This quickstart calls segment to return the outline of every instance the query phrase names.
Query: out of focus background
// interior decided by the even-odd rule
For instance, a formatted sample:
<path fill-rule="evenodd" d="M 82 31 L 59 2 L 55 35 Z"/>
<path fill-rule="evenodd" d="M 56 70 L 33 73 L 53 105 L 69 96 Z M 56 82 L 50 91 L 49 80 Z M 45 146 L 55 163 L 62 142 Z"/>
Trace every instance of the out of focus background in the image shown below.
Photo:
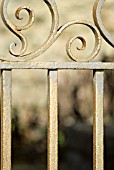
<path fill-rule="evenodd" d="M 47 148 L 47 111 L 48 107 L 47 96 L 47 72 L 40 70 L 13 70 L 12 78 L 13 84 L 13 93 L 12 98 L 13 102 L 12 113 L 12 170 L 46 170 Z M 93 74 L 92 71 L 77 71 L 65 70 L 63 71 L 59 71 L 59 85 L 58 89 L 59 95 L 59 170 L 74 170 L 78 169 L 83 170 L 92 170 L 92 135 L 93 105 L 92 78 Z M 21 25 L 27 22 L 28 16 L 25 11 L 21 12 L 21 16 L 23 16 L 23 21 L 17 21 L 15 14 L 16 9 L 21 6 L 29 6 L 35 11 L 35 22 L 31 28 L 23 32 L 26 36 L 28 40 L 29 46 L 28 52 L 32 51 L 41 46 L 41 45 L 48 36 L 51 24 L 51 17 L 47 6 L 43 0 L 33 1 L 28 0 L 24 1 L 18 0 L 19 1 L 11 0 L 8 7 L 8 13 L 11 20 L 17 25 Z M 77 51 L 76 46 L 81 47 L 80 41 L 75 41 L 74 54 L 79 57 L 87 56 L 94 48 L 94 36 L 90 29 L 80 25 L 69 27 L 50 48 L 44 54 L 33 60 L 34 61 L 55 61 L 64 62 L 71 61 L 66 53 L 65 48 L 67 40 L 74 35 L 83 36 L 87 39 L 87 48 L 82 52 Z M 113 170 L 114 168 L 114 106 L 114 71 L 105 71 L 105 87 L 104 110 L 105 134 L 105 170 Z M 86 0 L 82 1 L 74 0 L 66 1 L 68 0 L 58 0 L 57 4 L 59 15 L 60 25 L 72 20 L 79 19 L 85 20 L 93 22 L 93 18 L 92 11 L 95 0 Z M 21 45 L 20 41 L 6 28 L 0 19 L 0 54 L 4 54 L 9 55 L 8 50 L 9 46 L 12 42 L 16 42 L 19 45 L 13 50 L 17 51 L 20 49 Z M 102 11 L 102 19 L 105 26 L 113 37 L 114 35 L 114 28 L 113 24 L 114 12 L 114 0 L 109 0 L 105 2 Z M 114 49 L 107 44 L 103 39 L 102 41 L 102 47 L 100 53 L 93 61 L 105 61 L 114 62 Z"/>

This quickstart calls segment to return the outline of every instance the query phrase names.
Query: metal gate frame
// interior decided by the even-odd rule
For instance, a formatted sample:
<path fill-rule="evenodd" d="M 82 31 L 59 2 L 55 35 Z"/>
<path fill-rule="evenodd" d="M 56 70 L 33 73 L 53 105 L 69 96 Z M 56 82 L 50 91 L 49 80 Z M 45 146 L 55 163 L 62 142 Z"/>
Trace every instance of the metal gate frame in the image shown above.
<path fill-rule="evenodd" d="M 69 22 L 60 27 L 58 26 L 59 21 L 57 8 L 55 0 L 44 0 L 50 11 L 52 16 L 52 25 L 51 29 L 50 34 L 47 40 L 41 47 L 41 48 L 29 54 L 25 54 L 27 47 L 27 42 L 24 36 L 20 31 L 30 27 L 34 20 L 34 14 L 30 7 L 21 7 L 16 11 L 16 15 L 17 19 L 21 19 L 19 15 L 20 11 L 24 9 L 28 11 L 29 17 L 29 21 L 26 26 L 21 27 L 15 26 L 11 21 L 7 13 L 7 7 L 10 0 L 2 0 L 2 4 L 1 11 L 2 19 L 5 25 L 11 31 L 21 40 L 22 44 L 22 48 L 20 53 L 16 54 L 12 49 L 12 44 L 9 49 L 11 56 L 0 55 L 0 67 L 2 79 L 1 109 L 1 170 L 11 170 L 11 123 L 12 91 L 12 70 L 17 69 L 43 69 L 48 70 L 48 104 L 49 108 L 48 115 L 48 164 L 48 170 L 58 170 L 58 71 L 63 69 L 74 70 L 89 70 L 93 71 L 93 99 L 94 104 L 93 123 L 93 170 L 104 170 L 104 138 L 103 109 L 104 87 L 104 74 L 105 70 L 114 70 L 114 63 L 92 62 L 87 62 L 95 57 L 98 53 L 100 49 L 101 45 L 101 36 L 114 48 L 114 41 L 106 30 L 102 23 L 100 12 L 105 0 L 96 0 L 94 7 L 93 13 L 95 25 L 87 21 L 78 20 Z M 80 24 L 88 26 L 93 32 L 95 36 L 95 47 L 92 53 L 85 59 L 75 59 L 72 53 L 71 46 L 76 37 L 82 41 L 82 46 L 81 50 L 85 49 L 86 45 L 86 42 L 84 38 L 79 36 L 71 38 L 67 43 L 66 49 L 69 57 L 74 61 L 79 61 L 77 62 L 65 62 L 61 63 L 57 62 L 36 62 L 28 61 L 40 55 L 48 49 L 66 28 L 75 24 Z"/>

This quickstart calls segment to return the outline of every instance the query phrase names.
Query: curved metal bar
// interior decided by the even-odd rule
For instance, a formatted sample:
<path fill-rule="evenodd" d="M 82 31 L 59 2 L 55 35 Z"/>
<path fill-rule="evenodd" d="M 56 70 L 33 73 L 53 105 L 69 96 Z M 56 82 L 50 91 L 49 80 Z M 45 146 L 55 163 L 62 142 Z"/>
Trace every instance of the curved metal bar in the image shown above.
<path fill-rule="evenodd" d="M 8 57 L 2 56 L 0 56 L 1 61 L 2 60 L 9 61 L 25 61 L 33 59 L 37 57 L 46 51 L 56 40 L 61 34 L 64 30 L 72 25 L 76 25 L 78 24 L 85 25 L 90 28 L 93 32 L 95 36 L 95 46 L 91 54 L 85 59 L 74 59 L 77 57 L 74 57 L 71 51 L 71 46 L 74 40 L 76 39 L 80 39 L 82 43 L 82 48 L 76 48 L 79 50 L 84 50 L 86 47 L 86 41 L 83 37 L 79 37 L 81 36 L 71 38 L 67 43 L 66 48 L 67 53 L 70 58 L 74 61 L 89 61 L 95 57 L 98 53 L 100 49 L 101 45 L 101 39 L 100 34 L 96 26 L 89 22 L 80 20 L 71 21 L 67 23 L 60 27 L 59 26 L 59 19 L 57 7 L 55 1 L 45 0 L 44 1 L 48 7 L 50 11 L 52 19 L 51 29 L 48 37 L 41 47 L 30 53 L 26 54 L 25 54 L 27 47 L 27 42 L 26 38 L 18 31 L 24 30 L 30 27 L 32 24 L 34 20 L 34 14 L 32 10 L 28 7 L 22 7 L 18 8 L 15 15 L 16 15 L 17 19 L 21 20 L 20 16 L 19 15 L 21 10 L 27 10 L 27 11 L 29 14 L 29 19 L 28 23 L 24 26 L 16 26 L 12 23 L 7 14 L 7 8 L 9 0 L 2 0 L 2 18 L 5 24 L 14 34 L 18 36 L 22 43 L 22 48 L 19 54 L 15 54 L 12 50 L 12 46 L 11 44 L 10 51 L 10 52 L 12 55 Z"/>
<path fill-rule="evenodd" d="M 57 34 L 57 37 L 67 28 L 72 25 L 79 24 L 84 25 L 90 28 L 94 34 L 95 36 L 95 45 L 93 50 L 90 55 L 88 55 L 84 60 L 82 56 L 82 59 L 76 59 L 76 57 L 74 57 L 71 51 L 71 46 L 75 39 L 80 39 L 82 43 L 82 48 L 79 49 L 77 46 L 78 51 L 79 50 L 84 50 L 86 47 L 86 40 L 82 37 L 78 36 L 77 38 L 76 36 L 72 38 L 67 42 L 66 49 L 68 56 L 74 61 L 79 61 L 77 62 L 85 61 L 89 61 L 93 59 L 97 55 L 100 50 L 101 46 L 101 37 L 99 32 L 96 26 L 93 24 L 87 21 L 81 20 L 74 20 L 76 21 L 71 21 L 67 23 L 61 27 L 60 28 Z"/>
<path fill-rule="evenodd" d="M 29 16 L 29 20 L 27 24 L 23 26 L 16 26 L 16 30 L 21 31 L 21 30 L 25 30 L 31 27 L 34 21 L 35 16 L 34 15 L 34 11 L 29 7 L 23 6 L 19 8 L 18 8 L 15 13 L 15 15 L 18 20 L 22 20 L 24 18 L 20 17 L 20 13 L 22 10 L 26 10 L 28 12 Z"/>
<path fill-rule="evenodd" d="M 104 26 L 101 18 L 101 11 L 102 7 L 106 0 L 96 0 L 95 5 L 94 3 L 93 13 L 93 17 L 95 24 L 98 28 L 101 33 L 101 34 L 106 41 L 113 47 L 114 47 L 114 40 Z"/>
<path fill-rule="evenodd" d="M 29 59 L 34 58 L 44 52 L 45 51 L 53 44 L 62 33 L 64 30 L 73 25 L 75 25 L 79 24 L 88 26 L 93 32 L 95 36 L 95 45 L 94 49 L 89 56 L 86 57 L 86 59 L 75 59 L 75 58 L 72 53 L 71 50 L 71 44 L 73 43 L 69 43 L 69 40 L 66 46 L 66 50 L 69 57 L 74 61 L 89 61 L 93 59 L 98 53 L 101 47 L 101 37 L 99 32 L 96 26 L 95 26 L 91 23 L 86 21 L 80 20 L 74 20 L 76 21 L 71 21 L 67 23 L 60 27 L 59 28 L 58 30 L 55 30 L 55 32 L 51 38 L 50 40 L 49 38 L 46 44 L 44 42 L 45 47 L 45 49 L 43 45 L 42 48 L 39 50 L 43 50 L 38 55 L 38 51 L 34 52 L 36 53 L 27 54 L 30 56 L 26 56 L 28 60 L 29 57 Z M 79 50 L 84 50 L 86 47 L 86 42 L 84 38 L 82 37 L 76 37 L 82 41 L 82 47 L 81 49 L 77 48 Z"/>
<path fill-rule="evenodd" d="M 51 13 L 52 18 L 52 22 L 51 29 L 49 35 L 47 39 L 40 48 L 39 48 L 33 52 L 29 53 L 30 54 L 25 54 L 27 47 L 27 42 L 25 38 L 19 31 L 20 29 L 20 27 L 15 26 L 11 21 L 8 16 L 7 13 L 7 8 L 9 1 L 10 0 L 3 0 L 2 3 L 2 17 L 3 21 L 8 28 L 9 29 L 18 36 L 22 43 L 22 45 L 23 49 L 19 55 L 15 55 L 11 50 L 11 46 L 10 49 L 10 51 L 13 56 L 5 57 L 6 56 L 1 56 L 0 58 L 1 60 L 12 61 L 24 61 L 33 59 L 40 55 L 44 52 L 49 48 L 53 41 L 53 38 L 57 31 L 59 24 L 58 13 L 56 5 L 54 1 L 52 2 L 51 2 L 48 0 L 44 0 L 44 1 L 47 5 L 48 6 Z M 21 7 L 21 9 L 18 9 L 16 13 L 16 17 L 19 18 L 19 15 L 18 15 L 20 11 L 23 7 Z M 26 25 L 26 28 L 28 28 L 28 25 L 32 25 L 30 24 L 31 18 L 29 14 L 30 19 L 29 20 L 29 24 Z M 34 18 L 32 12 L 32 22 Z M 28 9 L 28 7 L 24 7 L 25 8 L 23 9 Z M 14 56 L 18 56 L 17 58 Z M 24 26 L 23 30 L 25 28 Z M 21 28 L 22 30 L 22 27 Z"/>
<path fill-rule="evenodd" d="M 36 49 L 35 51 L 25 55 L 23 55 L 23 59 L 25 60 L 29 60 L 33 59 L 37 57 L 43 53 L 52 45 L 55 40 L 56 34 L 57 34 L 57 30 L 59 26 L 59 19 L 57 7 L 55 2 L 53 0 L 52 2 L 48 0 L 44 0 L 44 1 L 47 5 L 50 11 L 52 18 L 52 22 L 51 29 L 49 35 L 47 39 L 40 48 Z"/>
<path fill-rule="evenodd" d="M 27 41 L 24 35 L 20 32 L 18 32 L 24 29 L 26 29 L 31 26 L 34 20 L 34 13 L 30 8 L 26 7 L 21 7 L 16 11 L 16 15 L 17 19 L 21 20 L 19 19 L 21 19 L 19 16 L 20 11 L 23 9 L 27 10 L 27 11 L 29 14 L 29 19 L 28 23 L 24 26 L 23 27 L 19 27 L 14 24 L 13 23 L 9 18 L 8 14 L 7 13 L 7 9 L 9 2 L 9 0 L 3 0 L 2 2 L 1 9 L 1 13 L 2 19 L 4 23 L 10 31 L 14 33 L 20 40 L 22 44 L 22 46 L 20 52 L 18 54 L 14 52 L 12 48 L 15 44 L 16 47 L 16 43 L 12 43 L 10 46 L 9 52 L 16 57 L 23 55 L 26 51 L 27 47 Z"/>

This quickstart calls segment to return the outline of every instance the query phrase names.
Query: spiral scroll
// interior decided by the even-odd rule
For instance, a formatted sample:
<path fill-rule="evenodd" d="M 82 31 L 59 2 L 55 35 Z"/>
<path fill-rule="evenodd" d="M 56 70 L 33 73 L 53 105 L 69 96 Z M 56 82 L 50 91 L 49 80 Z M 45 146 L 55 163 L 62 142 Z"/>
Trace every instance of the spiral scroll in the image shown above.
<path fill-rule="evenodd" d="M 19 53 L 18 54 L 14 52 L 12 48 L 15 44 L 16 47 L 16 43 L 12 43 L 10 46 L 9 52 L 14 56 L 17 57 L 17 56 L 21 56 L 26 52 L 27 46 L 27 41 L 25 37 L 20 31 L 24 30 L 30 27 L 32 24 L 34 20 L 34 12 L 28 7 L 22 7 L 18 8 L 15 14 L 16 18 L 20 20 L 24 19 L 19 17 L 20 11 L 24 9 L 25 10 L 29 13 L 29 19 L 28 23 L 24 26 L 22 27 L 16 26 L 16 25 L 12 23 L 8 16 L 7 12 L 7 8 L 8 6 L 9 0 L 4 1 L 4 0 L 2 2 L 1 14 L 3 21 L 5 24 L 9 29 L 11 31 L 20 39 L 22 43 L 22 47 Z"/>
<path fill-rule="evenodd" d="M 50 11 L 52 19 L 51 29 L 48 37 L 41 47 L 30 53 L 26 54 L 27 46 L 27 42 L 26 37 L 20 32 L 23 30 L 27 29 L 33 24 L 34 20 L 34 13 L 30 7 L 22 7 L 18 8 L 15 14 L 16 18 L 20 20 L 24 19 L 19 16 L 21 15 L 19 15 L 22 10 L 26 10 L 28 12 L 29 16 L 29 20 L 27 24 L 23 26 L 17 26 L 10 20 L 8 15 L 7 13 L 7 9 L 9 2 L 9 0 L 2 0 L 2 6 L 1 11 L 2 19 L 4 23 L 10 31 L 14 33 L 20 40 L 22 44 L 22 45 L 21 49 L 19 53 L 15 53 L 13 49 L 13 46 L 16 45 L 15 43 L 11 44 L 10 47 L 9 51 L 11 55 L 11 56 L 8 57 L 4 56 L 0 56 L 0 59 L 6 61 L 25 61 L 33 59 L 37 57 L 46 51 L 56 40 L 61 34 L 64 30 L 72 25 L 76 25 L 79 24 L 84 25 L 90 28 L 93 32 L 95 36 L 95 46 L 93 50 L 90 55 L 88 55 L 87 59 L 76 59 L 76 57 L 74 57 L 71 51 L 71 46 L 74 40 L 76 39 L 80 39 L 82 43 L 82 47 L 81 49 L 77 48 L 79 50 L 84 50 L 86 47 L 86 41 L 84 38 L 80 36 L 71 38 L 67 43 L 66 48 L 67 53 L 70 58 L 74 61 L 89 61 L 95 57 L 98 53 L 100 49 L 101 45 L 101 39 L 100 34 L 97 28 L 94 24 L 91 23 L 86 21 L 80 20 L 71 21 L 59 27 L 59 19 L 57 7 L 55 1 L 49 0 L 44 0 L 45 3 L 48 7 Z"/>

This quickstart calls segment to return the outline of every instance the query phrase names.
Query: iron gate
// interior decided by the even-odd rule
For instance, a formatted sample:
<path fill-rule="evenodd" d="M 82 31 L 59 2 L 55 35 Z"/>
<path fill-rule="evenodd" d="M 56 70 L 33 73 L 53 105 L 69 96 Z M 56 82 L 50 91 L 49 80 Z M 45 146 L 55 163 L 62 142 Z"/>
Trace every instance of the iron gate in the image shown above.
<path fill-rule="evenodd" d="M 58 71 L 63 69 L 74 70 L 92 70 L 93 72 L 94 109 L 93 118 L 93 170 L 104 170 L 104 164 L 103 160 L 104 154 L 104 146 L 103 148 L 104 143 L 103 138 L 104 138 L 103 119 L 103 100 L 104 78 L 104 74 L 105 70 L 109 70 L 114 69 L 114 63 L 92 62 L 88 62 L 96 56 L 99 52 L 101 45 L 101 36 L 114 48 L 114 41 L 103 25 L 100 14 L 102 6 L 106 0 L 96 0 L 94 7 L 93 14 L 95 25 L 87 21 L 80 20 L 70 21 L 59 28 L 59 23 L 58 12 L 55 0 L 44 0 L 49 9 L 51 13 L 52 19 L 52 25 L 48 39 L 44 43 L 40 48 L 33 52 L 26 54 L 27 46 L 27 41 L 25 36 L 20 32 L 30 27 L 33 23 L 34 19 L 34 13 L 30 7 L 21 7 L 17 9 L 16 14 L 17 19 L 22 19 L 19 15 L 21 10 L 26 10 L 29 15 L 29 20 L 27 24 L 23 27 L 14 25 L 14 24 L 9 18 L 7 11 L 9 0 L 2 0 L 1 13 L 2 19 L 7 28 L 15 34 L 20 40 L 22 44 L 22 47 L 19 53 L 15 53 L 12 48 L 12 46 L 17 44 L 11 44 L 9 51 L 11 55 L 10 56 L 0 55 L 0 65 L 2 80 L 2 84 L 1 107 L 2 108 L 1 115 L 1 170 L 11 170 L 11 111 L 12 103 L 11 99 L 12 93 L 12 84 L 11 75 L 13 69 L 43 69 L 48 70 L 48 107 L 49 105 L 48 117 L 48 170 L 58 170 L 58 91 L 57 93 L 58 85 Z M 61 62 L 63 63 L 55 62 L 36 62 L 28 61 L 37 57 L 46 51 L 55 41 L 66 28 L 70 26 L 76 24 L 85 25 L 90 28 L 93 32 L 95 36 L 95 46 L 93 52 L 85 59 L 77 59 L 73 56 L 71 48 L 72 43 L 76 39 L 80 39 L 82 43 L 82 47 L 77 50 L 83 50 L 86 46 L 86 42 L 84 38 L 80 36 L 71 38 L 67 43 L 66 48 L 67 53 L 69 57 L 74 61 L 72 62 Z"/>

